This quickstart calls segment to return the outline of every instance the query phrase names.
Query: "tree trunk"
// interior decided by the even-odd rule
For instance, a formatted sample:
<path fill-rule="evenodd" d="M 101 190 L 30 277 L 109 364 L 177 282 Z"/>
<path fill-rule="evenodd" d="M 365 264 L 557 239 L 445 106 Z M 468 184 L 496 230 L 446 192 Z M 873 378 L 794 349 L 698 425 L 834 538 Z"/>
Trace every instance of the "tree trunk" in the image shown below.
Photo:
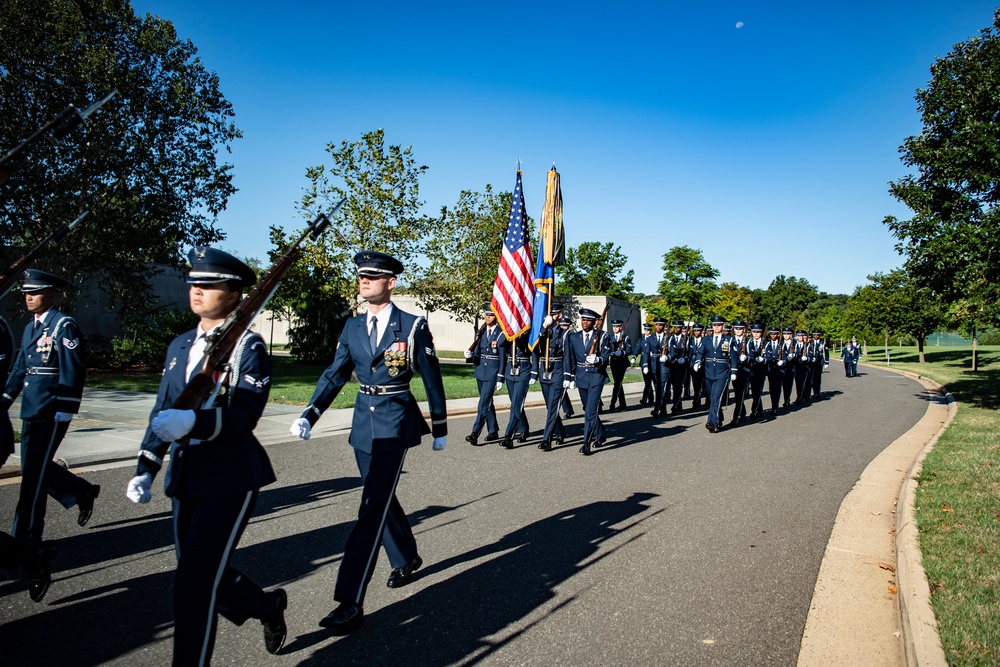
<path fill-rule="evenodd" d="M 977 328 L 973 327 L 972 334 L 973 334 L 973 338 L 972 342 L 973 346 L 972 368 L 972 372 L 978 372 L 978 357 L 977 334 L 976 329 Z"/>
<path fill-rule="evenodd" d="M 919 356 L 919 363 L 924 363 L 925 361 L 924 348 L 925 338 L 922 336 L 917 336 L 917 344 Z"/>
<path fill-rule="evenodd" d="M 888 366 L 890 364 L 889 347 L 888 348 L 889 337 L 889 333 L 885 333 L 885 358 Z"/>

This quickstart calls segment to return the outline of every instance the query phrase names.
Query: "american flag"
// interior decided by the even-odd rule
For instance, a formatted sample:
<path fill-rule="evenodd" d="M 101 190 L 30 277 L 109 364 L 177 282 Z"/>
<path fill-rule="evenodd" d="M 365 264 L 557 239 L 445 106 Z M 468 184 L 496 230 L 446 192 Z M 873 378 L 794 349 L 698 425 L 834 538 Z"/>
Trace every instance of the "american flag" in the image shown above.
<path fill-rule="evenodd" d="M 492 295 L 491 306 L 505 335 L 510 339 L 530 329 L 533 292 L 533 262 L 525 225 L 526 213 L 523 196 L 521 172 L 518 170 L 507 232 L 503 247 Z"/>

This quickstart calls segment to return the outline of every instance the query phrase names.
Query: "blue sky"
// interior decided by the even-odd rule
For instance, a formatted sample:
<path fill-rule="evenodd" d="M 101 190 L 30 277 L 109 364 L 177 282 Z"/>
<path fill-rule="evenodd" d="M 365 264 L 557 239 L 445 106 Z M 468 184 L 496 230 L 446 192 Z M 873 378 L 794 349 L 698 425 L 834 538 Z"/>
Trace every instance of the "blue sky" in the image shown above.
<path fill-rule="evenodd" d="M 540 217 L 547 169 L 554 163 L 561 173 L 568 245 L 589 241 L 615 242 L 628 258 L 639 291 L 653 293 L 662 275 L 662 254 L 678 244 L 699 248 L 725 281 L 763 289 L 779 274 L 804 278 L 828 293 L 850 293 L 870 275 L 902 264 L 882 220 L 888 214 L 906 217 L 909 212 L 888 195 L 887 183 L 907 173 L 897 151 L 904 138 L 921 130 L 913 93 L 928 83 L 932 61 L 991 24 L 995 4 L 975 0 L 814 3 L 760 2 L 507 3 L 382 3 L 143 0 L 132 3 L 138 13 L 154 13 L 173 21 L 180 37 L 192 39 L 208 69 L 216 71 L 244 136 L 232 147 L 236 192 L 217 224 L 229 236 L 222 246 L 237 254 L 267 259 L 269 224 L 301 228 L 295 205 L 307 183 L 304 168 L 327 161 L 326 144 L 357 139 L 365 131 L 384 127 L 388 143 L 412 146 L 417 163 L 429 165 L 419 189 L 428 215 L 456 202 L 460 190 L 513 189 L 517 159 L 521 158 L 527 210 L 536 220 Z"/>

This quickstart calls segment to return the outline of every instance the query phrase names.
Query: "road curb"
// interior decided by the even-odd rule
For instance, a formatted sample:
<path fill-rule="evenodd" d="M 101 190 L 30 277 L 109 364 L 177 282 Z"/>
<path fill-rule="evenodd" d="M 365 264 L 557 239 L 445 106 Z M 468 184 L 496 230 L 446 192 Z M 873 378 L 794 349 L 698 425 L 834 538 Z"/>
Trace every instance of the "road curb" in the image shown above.
<path fill-rule="evenodd" d="M 935 395 L 922 418 L 871 461 L 842 502 L 822 560 L 802 638 L 797 664 L 801 667 L 817 665 L 907 665 L 946 666 L 932 609 L 913 517 L 914 494 L 921 461 L 953 418 L 956 401 L 936 382 L 909 372 L 887 369 L 919 382 L 928 393 Z"/>

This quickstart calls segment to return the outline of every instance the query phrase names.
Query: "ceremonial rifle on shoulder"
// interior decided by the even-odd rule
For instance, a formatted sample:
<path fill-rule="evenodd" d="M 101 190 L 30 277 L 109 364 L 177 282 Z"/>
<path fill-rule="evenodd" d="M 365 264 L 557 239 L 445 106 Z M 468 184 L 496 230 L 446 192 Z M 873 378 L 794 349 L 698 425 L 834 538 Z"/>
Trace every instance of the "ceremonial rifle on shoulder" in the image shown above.
<path fill-rule="evenodd" d="M 487 325 L 484 323 L 479 330 L 473 342 L 468 349 L 469 352 L 474 354 L 475 350 L 479 345 L 487 329 Z M 465 360 L 467 364 L 468 363 L 474 363 L 474 357 L 470 357 Z"/>
<path fill-rule="evenodd" d="M 332 218 L 346 202 L 345 197 L 328 214 L 322 213 L 311 222 L 303 234 L 273 265 L 217 329 L 206 336 L 207 343 L 201 368 L 173 403 L 171 409 L 192 410 L 211 405 L 219 393 L 223 382 L 230 371 L 229 361 L 239 342 L 250 328 L 255 319 L 277 289 L 282 277 L 301 254 L 301 244 L 308 238 L 315 242 L 330 224 Z"/>
<path fill-rule="evenodd" d="M 621 341 L 615 343 L 616 349 L 620 349 L 624 344 L 625 337 L 627 334 L 627 329 L 631 316 L 634 311 L 634 305 L 630 307 L 630 310 L 622 327 L 622 337 Z"/>
<path fill-rule="evenodd" d="M 603 328 L 603 324 L 608 311 L 609 304 L 607 302 L 599 319 L 595 323 L 594 330 L 599 332 L 603 335 L 604 333 Z M 590 349 L 587 356 L 593 355 L 595 351 L 599 338 L 596 334 L 592 339 Z"/>
<path fill-rule="evenodd" d="M 6 182 L 11 175 L 23 161 L 28 148 L 40 138 L 45 135 L 52 144 L 56 145 L 74 129 L 85 122 L 90 115 L 115 96 L 115 90 L 81 111 L 71 104 L 59 114 L 45 124 L 17 146 L 9 151 L 0 158 L 0 185 Z"/>
<path fill-rule="evenodd" d="M 70 232 L 76 225 L 88 215 L 89 211 L 85 211 L 70 223 L 65 223 L 53 232 L 45 239 L 39 243 L 21 258 L 16 261 L 5 271 L 0 276 L 0 298 L 6 295 L 17 282 L 33 260 L 45 251 L 49 245 L 58 245 Z"/>

